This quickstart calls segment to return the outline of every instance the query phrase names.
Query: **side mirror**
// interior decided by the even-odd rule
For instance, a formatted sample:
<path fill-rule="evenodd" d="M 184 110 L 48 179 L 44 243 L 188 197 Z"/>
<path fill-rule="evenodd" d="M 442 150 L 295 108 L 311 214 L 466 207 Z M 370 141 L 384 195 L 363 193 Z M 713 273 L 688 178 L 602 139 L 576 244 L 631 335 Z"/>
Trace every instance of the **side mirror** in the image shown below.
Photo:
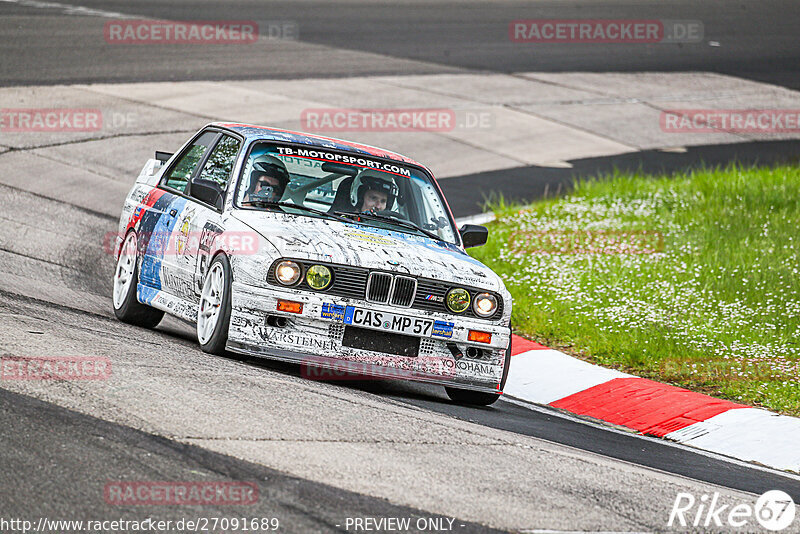
<path fill-rule="evenodd" d="M 468 224 L 464 224 L 459 230 L 464 247 L 467 248 L 481 246 L 487 243 L 489 233 L 487 228 L 483 226 Z"/>
<path fill-rule="evenodd" d="M 190 191 L 191 196 L 203 202 L 211 205 L 220 211 L 223 209 L 224 197 L 224 193 L 222 189 L 217 183 L 210 180 L 202 179 L 197 179 L 191 182 Z"/>
<path fill-rule="evenodd" d="M 161 151 L 156 151 L 155 154 L 155 159 L 161 162 L 162 164 L 167 162 L 173 155 L 173 153 L 169 153 Z"/>

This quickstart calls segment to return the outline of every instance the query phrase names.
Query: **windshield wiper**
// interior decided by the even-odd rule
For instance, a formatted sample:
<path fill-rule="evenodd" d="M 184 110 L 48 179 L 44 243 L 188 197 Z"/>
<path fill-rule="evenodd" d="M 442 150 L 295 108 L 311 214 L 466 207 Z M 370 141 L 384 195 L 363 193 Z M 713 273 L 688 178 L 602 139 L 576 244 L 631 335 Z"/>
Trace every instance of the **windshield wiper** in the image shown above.
<path fill-rule="evenodd" d="M 441 237 L 434 233 L 422 228 L 413 222 L 388 215 L 376 214 L 368 212 L 360 213 L 345 212 L 337 211 L 335 215 L 369 219 L 390 222 L 399 226 L 415 230 L 436 241 L 444 241 Z"/>
<path fill-rule="evenodd" d="M 285 202 L 253 200 L 248 200 L 240 202 L 244 205 L 257 205 L 269 207 L 286 207 L 300 210 L 337 220 L 344 222 L 350 223 L 351 221 L 340 215 L 326 212 L 302 205 L 294 204 Z"/>

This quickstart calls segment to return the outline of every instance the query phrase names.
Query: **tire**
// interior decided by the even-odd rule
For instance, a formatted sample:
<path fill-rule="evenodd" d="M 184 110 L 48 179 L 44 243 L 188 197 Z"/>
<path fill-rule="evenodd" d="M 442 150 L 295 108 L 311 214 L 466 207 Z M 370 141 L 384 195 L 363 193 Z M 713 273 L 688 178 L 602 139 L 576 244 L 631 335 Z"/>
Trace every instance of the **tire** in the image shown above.
<path fill-rule="evenodd" d="M 513 332 L 509 335 L 509 343 L 507 348 L 506 353 L 503 372 L 500 387 L 500 391 L 504 391 L 505 386 L 509 373 L 512 356 L 512 352 Z"/>
<path fill-rule="evenodd" d="M 497 401 L 500 396 L 499 394 L 474 391 L 449 387 L 444 387 L 449 398 L 456 403 L 463 404 L 481 406 L 487 406 L 492 404 Z"/>
<path fill-rule="evenodd" d="M 447 393 L 450 399 L 457 403 L 470 405 L 487 406 L 493 404 L 501 396 L 499 394 L 480 392 L 449 387 L 445 387 Z M 499 390 L 503 390 L 507 379 L 511 360 L 512 340 L 510 336 L 508 347 L 506 351 L 505 362 Z"/>
<path fill-rule="evenodd" d="M 224 254 L 219 254 L 213 260 L 210 265 L 204 281 L 198 308 L 197 327 L 197 336 L 202 350 L 207 353 L 218 355 L 224 354 L 228 335 L 231 310 L 231 283 L 232 279 L 229 261 Z"/>
<path fill-rule="evenodd" d="M 137 299 L 138 267 L 137 237 L 135 232 L 131 231 L 127 235 L 120 251 L 120 255 L 117 262 L 113 279 L 113 286 L 112 301 L 115 315 L 120 321 L 137 326 L 148 328 L 153 328 L 158 325 L 164 316 L 164 312 L 140 303 Z"/>

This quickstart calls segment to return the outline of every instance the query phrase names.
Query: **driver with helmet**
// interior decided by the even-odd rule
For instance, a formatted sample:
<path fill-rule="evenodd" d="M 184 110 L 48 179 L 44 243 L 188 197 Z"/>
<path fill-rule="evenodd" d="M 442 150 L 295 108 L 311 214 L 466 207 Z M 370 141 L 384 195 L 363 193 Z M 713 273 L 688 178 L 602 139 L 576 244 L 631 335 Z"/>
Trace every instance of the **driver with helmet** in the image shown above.
<path fill-rule="evenodd" d="M 268 155 L 257 156 L 253 162 L 253 169 L 250 174 L 249 186 L 246 193 L 244 200 L 252 202 L 278 202 L 282 197 L 288 184 L 291 179 L 284 163 L 276 157 Z"/>
<path fill-rule="evenodd" d="M 356 194 L 356 211 L 360 213 L 369 212 L 377 212 L 391 209 L 398 195 L 398 187 L 392 178 L 381 172 L 370 169 L 364 169 L 359 173 L 358 178 L 360 181 Z"/>

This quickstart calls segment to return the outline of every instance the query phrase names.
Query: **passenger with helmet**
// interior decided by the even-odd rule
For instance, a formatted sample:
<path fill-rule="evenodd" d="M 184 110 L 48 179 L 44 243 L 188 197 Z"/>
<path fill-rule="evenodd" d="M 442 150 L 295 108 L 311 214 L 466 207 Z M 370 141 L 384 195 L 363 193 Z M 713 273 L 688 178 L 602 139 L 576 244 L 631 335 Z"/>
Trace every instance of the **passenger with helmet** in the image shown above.
<path fill-rule="evenodd" d="M 398 187 L 392 178 L 385 174 L 371 169 L 364 169 L 359 173 L 358 178 L 361 181 L 358 187 L 356 196 L 357 200 L 355 207 L 357 212 L 361 213 L 368 212 L 376 212 L 391 209 L 398 195 Z"/>
<path fill-rule="evenodd" d="M 251 202 L 277 202 L 281 200 L 287 186 L 291 179 L 284 163 L 274 156 L 267 155 L 257 156 L 253 162 L 253 169 L 250 174 L 249 186 L 246 193 L 244 200 Z"/>

